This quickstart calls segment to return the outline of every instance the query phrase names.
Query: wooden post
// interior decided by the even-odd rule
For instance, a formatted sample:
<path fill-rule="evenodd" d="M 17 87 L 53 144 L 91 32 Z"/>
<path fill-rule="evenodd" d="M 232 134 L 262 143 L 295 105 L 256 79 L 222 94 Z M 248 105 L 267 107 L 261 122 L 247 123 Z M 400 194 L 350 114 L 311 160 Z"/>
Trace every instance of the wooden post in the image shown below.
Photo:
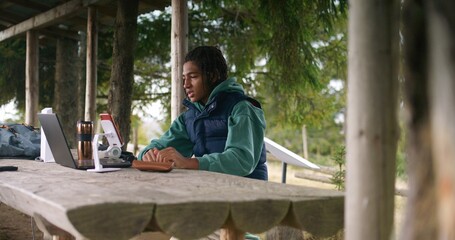
<path fill-rule="evenodd" d="M 181 79 L 183 69 L 184 57 L 188 50 L 188 42 L 187 38 L 188 32 L 188 13 L 187 0 L 172 0 L 172 18 L 171 41 L 171 52 L 172 74 L 171 106 L 171 120 L 176 119 L 183 111 L 183 107 L 182 102 L 185 96 L 183 85 Z"/>
<path fill-rule="evenodd" d="M 391 238 L 394 217 L 395 165 L 397 142 L 399 134 L 397 114 L 398 102 L 398 33 L 399 1 L 361 0 L 353 0 L 350 4 L 349 17 L 348 70 L 347 127 L 346 141 L 347 145 L 347 161 L 345 215 L 346 239 L 353 240 L 369 239 L 374 240 L 383 240 Z"/>
<path fill-rule="evenodd" d="M 429 92 L 428 87 L 431 81 L 428 75 L 428 37 L 427 13 L 424 2 L 426 0 L 412 0 L 404 1 L 402 8 L 403 23 L 402 34 L 404 43 L 403 48 L 404 100 L 404 104 L 406 111 L 406 162 L 408 177 L 408 185 L 406 209 L 405 218 L 401 228 L 401 235 L 396 239 L 405 240 L 415 240 L 438 239 L 437 231 L 440 225 L 437 221 L 436 200 L 435 175 L 435 167 L 431 153 L 432 148 L 430 124 Z M 398 188 L 396 192 L 402 194 Z"/>
<path fill-rule="evenodd" d="M 96 100 L 97 78 L 97 43 L 98 39 L 97 14 L 97 9 L 92 6 L 88 7 L 87 32 L 87 41 L 86 70 L 86 86 L 85 109 L 85 121 L 96 121 L 95 113 L 96 115 Z"/>
<path fill-rule="evenodd" d="M 26 38 L 27 39 L 26 46 L 26 88 L 25 92 L 26 104 L 25 123 L 30 125 L 37 126 L 37 117 L 39 97 L 39 45 L 38 32 L 31 30 L 27 31 Z"/>
<path fill-rule="evenodd" d="M 309 159 L 308 154 L 308 149 L 307 138 L 308 138 L 307 136 L 306 125 L 303 125 L 302 128 L 303 147 L 303 152 L 304 158 L 308 160 Z"/>
<path fill-rule="evenodd" d="M 455 23 L 452 13 L 455 8 L 453 1 L 447 0 L 428 3 L 428 28 L 429 44 L 429 82 L 433 85 L 430 85 L 430 103 L 431 115 L 430 120 L 431 124 L 432 154 L 434 161 L 436 176 L 437 215 L 439 231 L 438 235 L 438 239 L 455 239 L 455 166 L 454 162 L 455 158 L 455 109 L 453 106 L 455 99 L 455 72 L 453 68 L 455 61 L 453 57 L 453 51 L 455 47 L 454 38 L 455 31 L 453 27 Z"/>

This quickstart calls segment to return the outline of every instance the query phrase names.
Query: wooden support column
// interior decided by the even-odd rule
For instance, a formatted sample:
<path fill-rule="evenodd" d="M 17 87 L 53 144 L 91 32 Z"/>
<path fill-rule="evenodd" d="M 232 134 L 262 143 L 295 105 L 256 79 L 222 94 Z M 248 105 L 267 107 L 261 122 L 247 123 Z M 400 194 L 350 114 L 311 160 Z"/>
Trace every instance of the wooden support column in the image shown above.
<path fill-rule="evenodd" d="M 86 69 L 86 85 L 85 108 L 85 120 L 92 120 L 92 121 L 96 120 L 95 113 L 96 115 L 96 100 L 97 78 L 97 44 L 98 38 L 97 15 L 97 9 L 94 6 L 88 7 L 87 34 L 87 38 Z"/>
<path fill-rule="evenodd" d="M 355 240 L 385 240 L 391 239 L 393 227 L 394 213 L 396 157 L 397 142 L 399 135 L 398 118 L 397 114 L 398 104 L 398 50 L 399 36 L 398 26 L 400 1 L 360 0 L 352 0 L 349 9 L 348 76 L 346 150 L 346 169 L 345 232 L 344 239 Z"/>
<path fill-rule="evenodd" d="M 453 67 L 455 63 L 454 54 L 455 45 L 454 41 L 455 35 L 453 12 L 455 8 L 453 1 L 447 0 L 434 2 L 431 1 L 427 8 L 428 18 L 429 53 L 428 62 L 429 71 L 428 78 L 429 87 L 430 119 L 431 128 L 429 137 L 432 142 L 432 156 L 434 160 L 433 165 L 435 169 L 436 177 L 436 207 L 431 208 L 436 212 L 438 232 L 436 236 L 440 239 L 455 239 L 455 163 L 455 125 L 453 124 L 455 119 L 455 110 L 453 106 L 455 99 L 455 71 Z"/>
<path fill-rule="evenodd" d="M 172 74 L 171 107 L 171 120 L 175 119 L 183 112 L 184 108 L 182 104 L 185 94 L 182 83 L 181 78 L 183 69 L 184 57 L 188 50 L 188 11 L 187 0 L 172 0 L 172 18 L 171 41 L 171 52 Z"/>
<path fill-rule="evenodd" d="M 26 37 L 27 41 L 26 52 L 26 85 L 25 96 L 26 101 L 25 112 L 25 123 L 30 125 L 37 126 L 37 117 L 39 97 L 39 42 L 38 35 L 36 31 L 31 30 L 27 32 Z"/>

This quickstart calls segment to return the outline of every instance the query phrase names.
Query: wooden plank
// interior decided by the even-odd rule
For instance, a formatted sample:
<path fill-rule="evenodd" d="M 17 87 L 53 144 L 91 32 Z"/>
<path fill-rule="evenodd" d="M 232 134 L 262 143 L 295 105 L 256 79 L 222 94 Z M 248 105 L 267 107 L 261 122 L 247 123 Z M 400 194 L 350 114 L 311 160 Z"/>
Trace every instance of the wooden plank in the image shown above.
<path fill-rule="evenodd" d="M 340 230 L 339 226 L 344 226 L 344 200 L 340 199 L 327 197 L 328 198 L 315 198 L 312 200 L 306 200 L 294 202 L 285 222 L 290 226 L 305 230 L 313 235 L 320 237 L 330 237 L 336 235 Z"/>
<path fill-rule="evenodd" d="M 343 228 L 343 193 L 336 191 L 311 188 L 256 180 L 211 172 L 176 169 L 168 173 L 143 172 L 133 169 L 122 169 L 121 171 L 101 174 L 67 168 L 54 163 L 45 163 L 23 160 L 0 160 L 0 165 L 14 165 L 19 167 L 18 172 L 1 172 L 0 177 L 0 201 L 31 216 L 39 215 L 50 224 L 78 238 L 105 239 L 128 239 L 149 227 L 183 239 L 198 239 L 223 228 L 236 233 L 250 232 L 254 233 L 263 232 L 277 225 L 291 225 L 315 235 L 329 235 Z"/>
<path fill-rule="evenodd" d="M 221 201 L 217 202 L 213 202 L 208 199 L 205 202 L 193 201 L 162 205 L 161 204 L 157 205 L 154 217 L 154 223 L 164 232 L 177 238 L 190 239 L 195 239 L 206 236 L 217 230 L 227 221 L 229 214 L 229 203 Z"/>
<path fill-rule="evenodd" d="M 117 202 L 115 203 L 105 203 L 101 205 L 91 205 L 69 210 L 67 215 L 72 224 L 79 232 L 83 232 L 85 237 L 92 239 L 128 239 L 141 233 L 145 228 L 152 218 L 155 205 L 151 203 L 146 203 L 142 204 L 138 203 L 129 203 Z M 122 231 L 116 231 L 112 229 L 113 227 L 120 228 Z"/>
<path fill-rule="evenodd" d="M 315 174 L 311 174 L 303 172 L 297 172 L 293 175 L 297 178 L 307 179 L 309 180 L 316 181 L 324 183 L 333 184 L 331 180 L 330 176 L 319 175 Z"/>
<path fill-rule="evenodd" d="M 255 201 L 244 202 L 236 203 L 232 203 L 231 206 L 230 212 L 232 220 L 231 221 L 233 226 L 243 232 L 260 233 L 264 232 L 281 223 L 281 222 L 285 217 L 291 204 L 291 200 L 257 200 Z M 267 209 L 267 211 L 263 211 L 263 209 Z"/>
<path fill-rule="evenodd" d="M 49 9 L 49 7 L 48 6 L 41 3 L 27 0 L 14 0 L 14 4 L 16 4 L 20 5 L 25 8 L 33 9 L 39 11 L 45 11 Z"/>
<path fill-rule="evenodd" d="M 90 4 L 93 4 L 99 1 L 93 0 L 89 2 L 82 0 L 71 0 L 47 11 L 30 18 L 6 29 L 0 32 L 0 41 L 1 41 L 26 32 L 30 30 L 45 27 L 53 24 L 65 18 L 75 15 L 78 11 L 82 10 Z"/>

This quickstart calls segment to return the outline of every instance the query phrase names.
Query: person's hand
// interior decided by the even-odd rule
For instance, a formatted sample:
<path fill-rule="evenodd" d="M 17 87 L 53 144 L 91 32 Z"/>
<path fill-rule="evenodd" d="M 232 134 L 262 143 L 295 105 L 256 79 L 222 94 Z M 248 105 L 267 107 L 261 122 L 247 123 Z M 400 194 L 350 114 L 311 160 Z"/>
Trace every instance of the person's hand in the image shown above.
<path fill-rule="evenodd" d="M 156 162 L 157 160 L 156 155 L 159 150 L 156 148 L 154 148 L 149 150 L 143 155 L 142 160 L 148 162 Z"/>
<path fill-rule="evenodd" d="M 154 157 L 155 161 L 160 162 L 173 162 L 175 168 L 177 168 L 198 169 L 199 161 L 195 158 L 187 158 L 181 155 L 176 149 L 172 147 L 171 147 L 166 148 L 161 150 L 158 150 L 154 149 Z"/>

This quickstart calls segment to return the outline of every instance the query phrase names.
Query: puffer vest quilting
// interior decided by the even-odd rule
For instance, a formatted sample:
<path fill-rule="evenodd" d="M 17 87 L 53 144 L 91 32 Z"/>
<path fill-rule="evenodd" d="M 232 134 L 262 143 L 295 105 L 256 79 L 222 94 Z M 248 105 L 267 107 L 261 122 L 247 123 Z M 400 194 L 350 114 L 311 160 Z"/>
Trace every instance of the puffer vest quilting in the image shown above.
<path fill-rule="evenodd" d="M 183 103 L 188 108 L 184 116 L 186 128 L 190 139 L 194 145 L 193 149 L 193 153 L 197 158 L 205 154 L 216 153 L 220 153 L 224 151 L 228 133 L 228 118 L 230 115 L 234 106 L 239 102 L 244 100 L 248 100 L 255 106 L 260 108 L 259 102 L 241 93 L 229 93 L 222 92 L 213 98 L 205 107 L 202 111 L 199 110 L 186 98 Z M 246 177 L 264 180 L 268 179 L 266 160 L 266 151 L 264 143 L 262 150 L 260 159 L 254 171 Z"/>

